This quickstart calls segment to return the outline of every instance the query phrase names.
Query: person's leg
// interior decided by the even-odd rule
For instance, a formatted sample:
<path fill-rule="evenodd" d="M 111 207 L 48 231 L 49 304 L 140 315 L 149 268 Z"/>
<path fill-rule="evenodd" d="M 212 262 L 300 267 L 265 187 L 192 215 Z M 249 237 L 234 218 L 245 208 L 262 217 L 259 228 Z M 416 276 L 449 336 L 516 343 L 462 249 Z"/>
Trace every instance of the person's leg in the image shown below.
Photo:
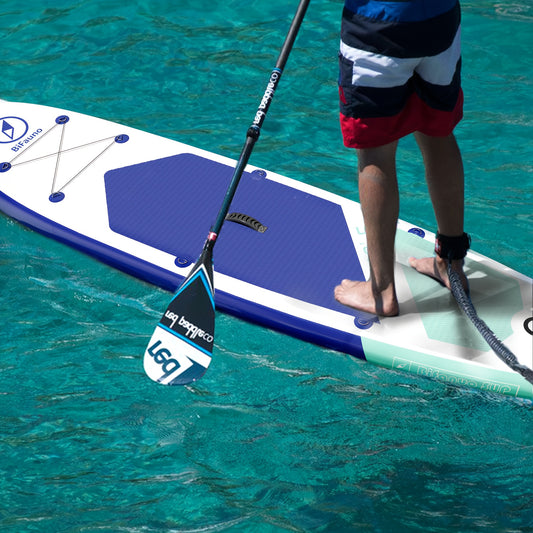
<path fill-rule="evenodd" d="M 453 134 L 445 137 L 431 137 L 418 132 L 415 136 L 423 157 L 426 173 L 426 179 L 437 222 L 438 232 L 449 237 L 463 236 L 464 210 L 464 172 L 461 154 L 455 138 Z M 439 256 L 435 257 L 417 259 L 410 257 L 410 263 L 417 271 L 435 278 L 450 287 L 447 272 L 447 261 Z M 466 279 L 463 273 L 463 260 L 454 260 L 451 267 L 458 271 L 463 279 L 466 287 Z"/>
<path fill-rule="evenodd" d="M 356 281 L 344 280 L 335 289 L 335 298 L 342 304 L 361 310 L 385 316 L 393 316 L 399 313 L 394 281 L 394 242 L 399 210 L 399 197 L 395 163 L 397 141 L 384 146 L 358 150 L 359 195 L 364 218 L 370 267 L 370 279 L 366 281 Z"/>

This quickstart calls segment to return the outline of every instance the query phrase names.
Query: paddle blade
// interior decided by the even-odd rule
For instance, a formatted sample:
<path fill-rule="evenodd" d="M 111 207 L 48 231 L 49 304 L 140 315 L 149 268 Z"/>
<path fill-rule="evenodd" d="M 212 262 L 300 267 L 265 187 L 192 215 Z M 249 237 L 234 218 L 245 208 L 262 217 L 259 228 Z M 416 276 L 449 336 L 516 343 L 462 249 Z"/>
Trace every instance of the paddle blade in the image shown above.
<path fill-rule="evenodd" d="M 165 385 L 185 385 L 202 377 L 211 361 L 213 346 L 215 318 L 215 311 L 212 266 L 210 261 L 204 262 L 205 258 L 203 254 L 173 298 L 155 329 L 144 355 L 144 370 L 152 380 Z"/>

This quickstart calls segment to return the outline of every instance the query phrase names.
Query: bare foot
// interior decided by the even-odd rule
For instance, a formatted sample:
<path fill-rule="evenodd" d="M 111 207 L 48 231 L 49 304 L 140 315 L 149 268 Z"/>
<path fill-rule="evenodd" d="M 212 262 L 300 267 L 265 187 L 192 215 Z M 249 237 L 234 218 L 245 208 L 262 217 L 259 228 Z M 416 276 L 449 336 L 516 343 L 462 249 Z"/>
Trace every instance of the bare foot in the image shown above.
<path fill-rule="evenodd" d="M 416 269 L 417 271 L 434 279 L 449 289 L 451 288 L 447 270 L 447 261 L 439 257 L 431 257 L 418 259 L 411 257 L 409 261 L 410 266 Z M 462 281 L 463 287 L 468 294 L 469 287 L 467 279 L 463 271 L 463 260 L 454 260 L 452 263 L 452 269 L 458 273 Z"/>
<path fill-rule="evenodd" d="M 399 308 L 394 289 L 394 287 L 390 287 L 381 293 L 375 294 L 374 293 L 371 281 L 358 281 L 344 280 L 334 289 L 335 298 L 339 303 L 355 309 L 383 316 L 396 316 L 399 312 Z"/>

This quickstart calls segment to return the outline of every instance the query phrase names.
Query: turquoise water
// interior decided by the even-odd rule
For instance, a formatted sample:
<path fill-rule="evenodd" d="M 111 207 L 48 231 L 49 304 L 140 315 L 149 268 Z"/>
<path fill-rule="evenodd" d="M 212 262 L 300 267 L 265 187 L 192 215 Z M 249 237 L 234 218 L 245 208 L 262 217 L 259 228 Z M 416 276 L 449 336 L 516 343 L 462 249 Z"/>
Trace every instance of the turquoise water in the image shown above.
<path fill-rule="evenodd" d="M 111 269 L 0 216 L 0 315 L 3 337 L 0 347 L 0 532 L 196 532 L 200 531 L 279 532 L 533 532 L 533 412 L 530 405 L 384 369 L 218 314 L 214 362 L 205 377 L 191 388 L 168 388 L 155 385 L 143 374 L 142 354 L 154 326 L 168 302 L 169 294 Z M 56 1 L 51 9 L 38 2 L 4 1 L 0 10 L 1 98 L 56 106 L 103 117 L 237 158 L 295 7 L 282 0 L 213 3 L 205 1 Z M 532 56 L 533 2 L 474 0 L 463 2 L 465 118 L 457 130 L 467 173 L 466 229 L 473 235 L 474 249 L 532 277 L 531 243 L 533 180 L 533 61 Z M 336 60 L 341 2 L 313 0 L 251 162 L 355 199 L 354 155 L 342 147 L 337 121 Z M 421 164 L 413 140 L 405 139 L 399 155 L 403 218 L 433 230 L 434 223 L 424 186 Z"/>

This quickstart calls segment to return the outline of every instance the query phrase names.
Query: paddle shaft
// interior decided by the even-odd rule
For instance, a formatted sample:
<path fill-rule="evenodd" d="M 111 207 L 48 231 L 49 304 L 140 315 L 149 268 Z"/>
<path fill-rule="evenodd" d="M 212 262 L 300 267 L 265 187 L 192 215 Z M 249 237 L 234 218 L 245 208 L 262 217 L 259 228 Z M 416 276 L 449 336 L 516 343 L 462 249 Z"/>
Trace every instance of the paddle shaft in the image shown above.
<path fill-rule="evenodd" d="M 231 203 L 255 143 L 259 137 L 261 127 L 310 0 L 301 0 L 292 23 L 253 122 L 247 132 L 246 140 L 215 223 L 212 227 L 199 258 L 177 293 L 170 303 L 153 334 L 144 356 L 144 369 L 152 380 L 167 385 L 183 385 L 194 381 L 202 377 L 210 363 L 213 347 L 215 315 L 212 252 L 219 232 L 227 215 Z"/>
<path fill-rule="evenodd" d="M 300 2 L 274 68 L 252 124 L 248 129 L 245 143 L 242 150 L 234 171 L 232 178 L 216 220 L 211 229 L 206 242 L 205 247 L 212 248 L 223 225 L 243 173 L 252 152 L 254 146 L 260 135 L 261 128 L 264 121 L 283 71 L 309 4 L 310 0 L 300 0 Z"/>

